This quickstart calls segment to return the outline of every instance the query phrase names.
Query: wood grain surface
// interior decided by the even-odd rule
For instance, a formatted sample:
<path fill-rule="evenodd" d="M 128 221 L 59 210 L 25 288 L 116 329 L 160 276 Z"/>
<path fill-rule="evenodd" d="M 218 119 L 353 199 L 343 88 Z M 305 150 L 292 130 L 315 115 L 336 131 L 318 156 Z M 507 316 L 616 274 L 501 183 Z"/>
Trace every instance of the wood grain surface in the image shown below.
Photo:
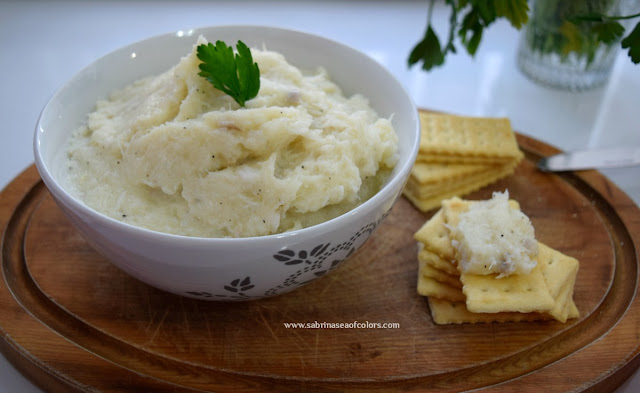
<path fill-rule="evenodd" d="M 159 291 L 126 275 L 94 252 L 67 221 L 40 180 L 34 166 L 26 170 L 0 194 L 0 226 L 3 230 L 0 291 L 0 350 L 26 376 L 47 391 L 112 392 L 341 392 L 380 392 L 415 391 L 454 392 L 484 388 L 494 392 L 533 391 L 612 391 L 637 369 L 640 361 L 640 305 L 637 297 L 640 225 L 640 209 L 600 172 L 548 174 L 535 170 L 535 160 L 556 150 L 532 138 L 517 135 L 526 158 L 514 175 L 466 197 L 489 198 L 492 191 L 507 189 L 535 225 L 537 239 L 580 260 L 574 298 L 582 316 L 563 324 L 554 321 L 440 326 L 432 323 L 426 299 L 416 295 L 417 266 L 416 245 L 412 235 L 430 215 L 418 212 L 406 199 L 400 199 L 379 229 L 356 254 L 329 275 L 291 293 L 268 299 L 237 303 L 213 302 L 185 298 Z M 284 322 L 315 323 L 397 323 L 400 328 L 287 329 Z"/>

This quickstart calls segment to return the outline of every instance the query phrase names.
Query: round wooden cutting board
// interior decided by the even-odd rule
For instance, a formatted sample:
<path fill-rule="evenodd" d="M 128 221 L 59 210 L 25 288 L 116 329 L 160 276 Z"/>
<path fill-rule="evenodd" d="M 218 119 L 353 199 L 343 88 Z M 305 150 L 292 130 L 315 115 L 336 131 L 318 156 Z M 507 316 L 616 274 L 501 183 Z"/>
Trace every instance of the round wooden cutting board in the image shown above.
<path fill-rule="evenodd" d="M 492 191 L 508 189 L 534 224 L 538 240 L 581 261 L 574 296 L 581 317 L 563 324 L 553 321 L 436 326 L 432 321 L 426 299 L 416 294 L 417 269 L 416 244 L 412 235 L 431 215 L 421 213 L 403 198 L 362 249 L 330 274 L 289 294 L 262 300 L 228 303 L 188 299 L 160 291 L 127 276 L 93 251 L 68 222 L 50 196 L 33 166 L 20 175 L 0 195 L 0 226 L 3 230 L 0 290 L 0 350 L 26 376 L 47 391 L 114 392 L 340 392 L 375 392 L 419 391 L 454 392 L 484 388 L 495 392 L 534 391 L 612 391 L 637 369 L 640 362 L 640 305 L 638 301 L 640 209 L 603 175 L 595 171 L 555 174 L 541 173 L 535 167 L 536 160 L 557 150 L 520 134 L 518 140 L 527 157 L 512 176 L 465 197 L 469 199 L 490 198 Z M 286 328 L 285 323 L 316 323 L 354 324 L 341 328 Z"/>

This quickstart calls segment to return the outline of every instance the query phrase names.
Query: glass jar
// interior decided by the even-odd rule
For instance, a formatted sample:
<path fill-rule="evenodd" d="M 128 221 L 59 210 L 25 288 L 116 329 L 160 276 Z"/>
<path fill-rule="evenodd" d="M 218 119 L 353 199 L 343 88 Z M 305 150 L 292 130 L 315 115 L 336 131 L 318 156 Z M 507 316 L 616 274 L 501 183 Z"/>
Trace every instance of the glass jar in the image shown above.
<path fill-rule="evenodd" d="M 531 12 L 529 20 L 521 35 L 517 61 L 519 69 L 529 78 L 543 85 L 566 90 L 575 91 L 587 90 L 604 85 L 608 80 L 620 47 L 619 40 L 610 44 L 604 44 L 598 41 L 595 33 L 591 31 L 590 23 L 573 24 L 570 19 L 576 16 L 600 13 L 607 15 L 620 15 L 620 0 L 536 0 L 531 2 Z"/>

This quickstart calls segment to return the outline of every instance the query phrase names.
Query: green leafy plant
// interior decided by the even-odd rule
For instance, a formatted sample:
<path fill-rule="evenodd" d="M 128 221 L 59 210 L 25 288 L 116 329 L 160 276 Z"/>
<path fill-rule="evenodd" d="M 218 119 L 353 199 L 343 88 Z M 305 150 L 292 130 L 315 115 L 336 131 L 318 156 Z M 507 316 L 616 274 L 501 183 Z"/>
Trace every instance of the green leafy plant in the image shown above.
<path fill-rule="evenodd" d="M 640 17 L 640 13 L 623 16 L 608 16 L 601 13 L 596 13 L 587 15 L 579 15 L 570 21 L 576 25 L 585 24 L 593 34 L 595 34 L 600 42 L 607 44 L 612 44 L 623 37 L 625 29 L 619 21 L 633 18 Z M 634 64 L 640 63 L 640 21 L 629 34 L 620 41 L 622 49 L 628 49 L 628 54 Z"/>
<path fill-rule="evenodd" d="M 241 107 L 245 107 L 245 102 L 255 97 L 259 91 L 260 85 L 260 71 L 257 63 L 254 63 L 250 49 L 241 41 L 236 44 L 237 53 L 234 54 L 233 48 L 227 45 L 222 41 L 217 41 L 215 45 L 211 43 L 206 44 L 202 44 L 197 47 L 197 56 L 202 62 L 199 66 L 200 71 L 198 75 L 202 76 L 206 79 L 217 89 L 222 91 L 232 97 Z"/>
<path fill-rule="evenodd" d="M 484 30 L 499 19 L 507 19 L 514 28 L 519 29 L 528 22 L 529 5 L 526 0 L 444 0 L 450 11 L 448 37 L 443 46 L 432 26 L 432 14 L 435 0 L 431 0 L 427 16 L 427 27 L 422 40 L 417 43 L 410 53 L 408 60 L 409 67 L 422 62 L 422 70 L 429 71 L 435 67 L 443 65 L 447 54 L 457 52 L 455 41 L 459 40 L 469 55 L 474 56 L 481 42 Z M 585 11 L 575 7 L 576 4 L 585 3 L 585 0 L 559 0 L 558 4 L 569 7 L 574 7 L 573 11 L 560 15 L 562 25 L 557 37 L 546 37 L 538 43 L 541 51 L 566 53 L 577 52 L 592 58 L 599 43 L 613 44 L 622 37 L 625 29 L 619 21 L 640 16 L 640 14 L 624 16 L 607 16 L 602 13 Z M 640 22 L 630 34 L 621 41 L 621 47 L 627 49 L 632 61 L 636 64 L 640 62 Z M 554 9 L 555 17 L 558 17 L 557 10 Z"/>

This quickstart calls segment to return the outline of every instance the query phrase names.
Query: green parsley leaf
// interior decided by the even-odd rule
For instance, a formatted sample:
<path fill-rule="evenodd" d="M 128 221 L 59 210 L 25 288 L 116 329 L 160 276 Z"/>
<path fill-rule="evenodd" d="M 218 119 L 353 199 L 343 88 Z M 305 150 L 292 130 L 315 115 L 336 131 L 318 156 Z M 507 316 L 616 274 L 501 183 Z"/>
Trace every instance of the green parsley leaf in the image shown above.
<path fill-rule="evenodd" d="M 628 53 L 633 63 L 637 64 L 640 63 L 640 21 L 635 27 L 631 33 L 621 41 L 622 48 L 629 49 Z"/>
<path fill-rule="evenodd" d="M 411 52 L 408 61 L 410 67 L 419 61 L 423 61 L 422 69 L 427 71 L 444 63 L 444 55 L 441 49 L 440 43 L 438 38 L 431 26 L 428 27 L 424 37 L 414 48 Z"/>
<path fill-rule="evenodd" d="M 492 16 L 487 8 L 481 12 L 480 10 L 472 9 L 465 16 L 462 21 L 458 34 L 468 53 L 472 56 L 474 56 L 481 40 L 484 27 L 483 21 L 486 23 L 491 23 L 486 20 L 492 20 Z"/>
<path fill-rule="evenodd" d="M 496 20 L 496 13 L 495 4 L 490 4 L 493 2 L 486 1 L 476 1 L 473 5 L 473 10 L 476 11 L 483 26 L 487 26 Z"/>
<path fill-rule="evenodd" d="M 599 40 L 605 44 L 611 44 L 616 42 L 624 33 L 624 27 L 618 22 L 610 20 L 596 23 L 595 22 L 591 28 L 591 31 L 596 34 Z"/>
<path fill-rule="evenodd" d="M 427 28 L 423 38 L 412 50 L 408 59 L 409 68 L 422 60 L 422 69 L 428 71 L 437 66 L 443 65 L 447 53 L 456 53 L 455 40 L 459 39 L 468 53 L 474 57 L 481 42 L 484 30 L 499 19 L 503 18 L 509 20 L 512 25 L 518 29 L 528 21 L 528 9 L 527 0 L 444 0 L 445 5 L 451 9 L 451 15 L 449 19 L 449 35 L 444 47 L 440 46 L 439 40 L 431 25 L 432 11 L 436 0 L 430 0 L 427 22 Z"/>
<path fill-rule="evenodd" d="M 528 20 L 528 12 L 529 8 L 526 0 L 494 0 L 494 5 L 497 18 L 498 17 L 505 17 L 515 29 L 520 29 Z"/>
<path fill-rule="evenodd" d="M 232 97 L 241 107 L 245 107 L 245 102 L 255 97 L 259 91 L 260 85 L 260 71 L 257 63 L 254 63 L 250 50 L 241 40 L 236 44 L 237 52 L 234 56 L 233 48 L 228 46 L 222 41 L 218 40 L 215 45 L 211 43 L 206 44 L 202 44 L 197 47 L 197 56 L 202 62 L 199 66 L 200 71 L 198 75 L 202 76 L 206 79 L 217 89 L 222 91 Z"/>

